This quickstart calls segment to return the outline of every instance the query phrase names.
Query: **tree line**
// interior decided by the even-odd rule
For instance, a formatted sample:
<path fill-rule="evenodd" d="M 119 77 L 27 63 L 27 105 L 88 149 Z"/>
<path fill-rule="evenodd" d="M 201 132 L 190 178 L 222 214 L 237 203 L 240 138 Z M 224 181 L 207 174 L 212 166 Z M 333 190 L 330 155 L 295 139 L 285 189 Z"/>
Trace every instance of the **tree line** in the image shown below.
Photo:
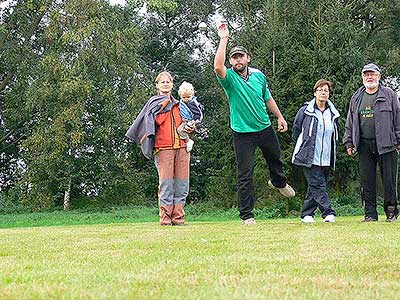
<path fill-rule="evenodd" d="M 231 45 L 241 44 L 250 50 L 251 64 L 265 72 L 273 95 L 290 126 L 300 105 L 312 98 L 312 87 L 317 79 L 326 78 L 334 83 L 332 99 L 341 114 L 340 125 L 342 130 L 351 94 L 361 85 L 361 66 L 372 61 L 381 66 L 386 83 L 398 89 L 397 79 L 400 75 L 400 1 L 336 0 L 252 0 L 240 1 L 128 0 L 126 6 L 113 6 L 103 0 L 13 0 L 1 8 L 0 41 L 0 204 L 9 203 L 33 209 L 92 204 L 115 204 L 151 205 L 156 202 L 157 174 L 153 163 L 145 160 L 138 147 L 124 139 L 125 132 L 148 98 L 155 93 L 154 77 L 159 71 L 167 69 L 174 75 L 175 87 L 185 80 L 195 85 L 199 101 L 204 105 L 206 135 L 194 136 L 196 143 L 192 154 L 190 203 L 206 202 L 219 207 L 236 206 L 235 185 L 235 160 L 230 133 L 227 101 L 216 81 L 212 66 L 213 56 L 218 39 L 213 25 L 216 17 L 223 16 L 229 23 L 232 33 Z M 337 168 L 333 174 L 331 191 L 338 194 L 357 194 L 357 161 L 346 156 L 343 146 L 339 152 Z M 279 135 L 289 180 L 300 193 L 294 201 L 298 203 L 304 190 L 301 174 L 290 162 L 294 145 L 290 132 Z M 258 154 L 255 172 L 256 196 L 261 206 L 273 205 L 280 198 L 267 188 L 268 174 Z M 209 26 L 207 32 L 200 32 L 197 25 L 205 21 Z M 297 203 L 287 203 L 287 208 L 296 207 Z"/>

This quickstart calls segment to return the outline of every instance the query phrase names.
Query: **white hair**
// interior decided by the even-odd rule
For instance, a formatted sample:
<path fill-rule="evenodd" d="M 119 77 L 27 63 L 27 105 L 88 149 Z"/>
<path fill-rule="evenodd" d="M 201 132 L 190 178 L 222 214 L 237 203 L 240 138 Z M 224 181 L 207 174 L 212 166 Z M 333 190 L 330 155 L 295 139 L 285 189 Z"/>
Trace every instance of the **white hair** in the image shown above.
<path fill-rule="evenodd" d="M 194 88 L 192 84 L 185 81 L 183 81 L 178 90 L 178 94 L 181 95 L 186 92 L 192 94 L 194 94 Z"/>

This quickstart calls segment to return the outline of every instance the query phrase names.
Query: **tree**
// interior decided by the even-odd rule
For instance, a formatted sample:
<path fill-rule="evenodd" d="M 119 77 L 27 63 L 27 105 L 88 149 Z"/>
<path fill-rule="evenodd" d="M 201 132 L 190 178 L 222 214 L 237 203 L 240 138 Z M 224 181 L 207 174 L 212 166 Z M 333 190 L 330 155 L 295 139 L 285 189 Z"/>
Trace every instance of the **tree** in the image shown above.
<path fill-rule="evenodd" d="M 1 13 L 0 42 L 0 109 L 0 158 L 1 162 L 0 167 L 0 191 L 15 184 L 19 167 L 22 165 L 19 159 L 19 144 L 29 133 L 29 115 L 23 113 L 25 110 L 21 100 L 26 98 L 25 92 L 30 83 L 30 77 L 43 51 L 42 44 L 38 41 L 43 32 L 46 15 L 54 4 L 53 1 L 9 1 L 9 5 L 3 9 Z"/>
<path fill-rule="evenodd" d="M 137 63 L 141 37 L 133 19 L 134 8 L 129 11 L 116 7 L 110 7 L 106 1 L 81 0 L 62 2 L 49 12 L 47 25 L 39 39 L 43 46 L 43 53 L 37 63 L 28 76 L 30 83 L 24 90 L 26 98 L 18 103 L 15 109 L 23 107 L 23 116 L 29 116 L 29 135 L 21 145 L 22 158 L 26 166 L 19 184 L 24 191 L 21 201 L 36 208 L 47 207 L 64 203 L 67 209 L 70 195 L 77 196 L 109 196 L 114 185 L 125 188 L 124 198 L 118 201 L 127 201 L 136 195 L 140 199 L 140 181 L 133 180 L 127 172 L 126 149 L 128 145 L 123 139 L 124 128 L 121 121 L 128 119 L 127 108 L 139 104 L 128 99 L 143 99 L 143 86 L 137 79 L 142 77 L 143 71 Z"/>

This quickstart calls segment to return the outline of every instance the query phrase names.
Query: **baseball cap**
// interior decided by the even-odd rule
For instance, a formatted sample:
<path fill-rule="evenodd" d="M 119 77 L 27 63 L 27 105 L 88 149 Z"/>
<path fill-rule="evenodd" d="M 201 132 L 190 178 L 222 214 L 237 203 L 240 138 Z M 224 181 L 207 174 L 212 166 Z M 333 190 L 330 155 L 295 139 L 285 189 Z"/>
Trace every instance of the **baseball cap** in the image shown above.
<path fill-rule="evenodd" d="M 244 55 L 245 54 L 249 54 L 247 49 L 241 46 L 235 46 L 230 50 L 229 55 L 229 57 L 231 57 L 236 54 L 239 53 Z"/>
<path fill-rule="evenodd" d="M 363 67 L 362 72 L 363 73 L 369 71 L 377 72 L 381 73 L 381 69 L 376 65 L 374 63 L 370 63 L 368 64 L 367 64 Z"/>

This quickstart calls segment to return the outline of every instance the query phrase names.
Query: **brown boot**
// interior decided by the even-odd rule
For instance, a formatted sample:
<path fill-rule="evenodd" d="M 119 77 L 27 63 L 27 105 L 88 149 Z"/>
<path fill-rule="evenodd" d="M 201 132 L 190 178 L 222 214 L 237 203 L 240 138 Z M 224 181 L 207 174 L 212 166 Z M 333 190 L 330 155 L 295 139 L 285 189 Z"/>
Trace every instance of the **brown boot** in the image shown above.
<path fill-rule="evenodd" d="M 184 225 L 185 220 L 184 219 L 185 214 L 184 210 L 184 206 L 183 204 L 174 205 L 174 206 L 172 214 L 172 223 L 175 225 Z"/>
<path fill-rule="evenodd" d="M 172 225 L 172 220 L 173 206 L 161 206 L 159 207 L 160 225 Z"/>

